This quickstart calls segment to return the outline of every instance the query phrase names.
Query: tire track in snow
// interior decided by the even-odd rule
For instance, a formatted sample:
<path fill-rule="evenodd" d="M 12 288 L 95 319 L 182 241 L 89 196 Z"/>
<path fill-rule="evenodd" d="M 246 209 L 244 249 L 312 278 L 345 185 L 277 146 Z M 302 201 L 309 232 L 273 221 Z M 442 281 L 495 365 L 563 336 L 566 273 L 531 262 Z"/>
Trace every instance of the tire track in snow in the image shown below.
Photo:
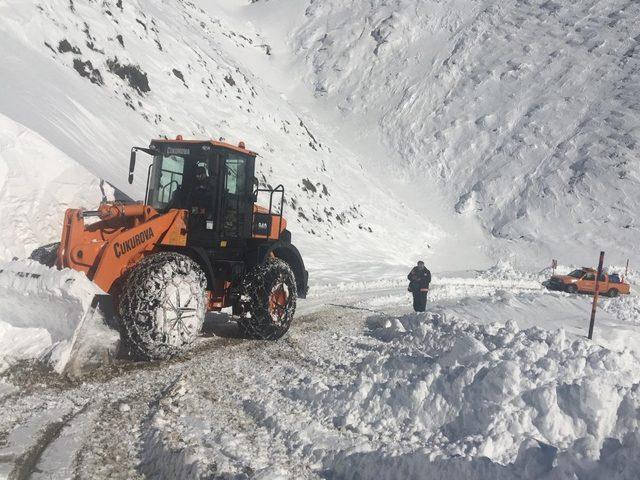
<path fill-rule="evenodd" d="M 353 345 L 358 342 L 376 341 L 349 337 L 362 331 L 361 314 L 336 315 L 334 308 L 299 319 L 288 335 L 279 342 L 246 342 L 232 347 L 219 359 L 210 351 L 183 373 L 178 383 L 162 396 L 150 417 L 145 444 L 146 456 L 142 471 L 145 475 L 184 478 L 206 475 L 257 475 L 277 472 L 283 468 L 294 478 L 319 478 L 315 472 L 319 466 L 308 462 L 312 450 L 309 437 L 325 439 L 330 436 L 341 444 L 347 444 L 350 432 L 338 432 L 329 419 L 314 418 L 300 409 L 298 400 L 289 394 L 290 383 L 313 378 L 330 383 L 332 378 L 351 374 L 345 365 L 359 357 Z M 326 318 L 332 319 L 332 328 L 324 328 L 321 323 Z M 300 430 L 300 418 L 305 426 Z"/>
<path fill-rule="evenodd" d="M 59 437 L 63 429 L 69 426 L 75 417 L 85 412 L 89 405 L 87 403 L 77 411 L 73 411 L 63 416 L 61 420 L 52 422 L 42 429 L 34 444 L 24 452 L 21 456 L 16 459 L 14 469 L 9 473 L 8 480 L 27 480 L 37 471 L 36 467 L 46 451 Z"/>

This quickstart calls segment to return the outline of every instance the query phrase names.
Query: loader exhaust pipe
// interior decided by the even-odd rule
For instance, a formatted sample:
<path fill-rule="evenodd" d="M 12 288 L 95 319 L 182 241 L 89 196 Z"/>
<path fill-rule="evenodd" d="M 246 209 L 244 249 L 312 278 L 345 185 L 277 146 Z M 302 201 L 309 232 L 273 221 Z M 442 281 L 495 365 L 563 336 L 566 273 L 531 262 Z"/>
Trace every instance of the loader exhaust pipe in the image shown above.
<path fill-rule="evenodd" d="M 130 160 L 129 169 L 128 180 L 129 184 L 132 184 L 134 179 L 134 174 L 136 159 L 136 151 L 135 147 L 131 149 Z"/>

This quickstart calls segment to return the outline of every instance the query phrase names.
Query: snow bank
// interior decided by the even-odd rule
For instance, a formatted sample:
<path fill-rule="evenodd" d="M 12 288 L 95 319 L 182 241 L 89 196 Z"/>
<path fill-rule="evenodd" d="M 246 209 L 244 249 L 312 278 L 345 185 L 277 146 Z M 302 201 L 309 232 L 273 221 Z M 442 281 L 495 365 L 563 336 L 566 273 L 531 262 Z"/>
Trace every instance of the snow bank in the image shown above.
<path fill-rule="evenodd" d="M 640 407 L 640 357 L 630 351 L 614 352 L 584 340 L 569 340 L 562 329 L 552 332 L 536 328 L 520 330 L 514 321 L 505 325 L 478 325 L 448 320 L 441 315 L 412 315 L 397 318 L 381 316 L 369 319 L 372 335 L 389 344 L 352 367 L 357 371 L 353 382 L 328 386 L 317 382 L 291 387 L 287 395 L 311 411 L 313 417 L 330 419 L 338 428 L 369 438 L 375 472 L 380 466 L 379 456 L 420 455 L 422 464 L 438 458 L 474 458 L 480 472 L 484 464 L 478 457 L 486 457 L 498 464 L 516 463 L 524 440 L 531 439 L 559 450 L 578 449 L 583 463 L 598 460 L 601 451 L 615 438 L 619 445 L 628 435 L 637 436 L 640 424 L 637 412 Z M 356 478 L 355 472 L 360 472 L 361 462 L 351 459 L 347 463 L 358 470 L 342 471 L 338 478 Z M 392 478 L 394 469 L 389 469 L 381 478 Z"/>
<path fill-rule="evenodd" d="M 568 451 L 560 454 L 556 448 L 533 440 L 525 442 L 514 464 L 502 465 L 485 458 L 470 459 L 461 458 L 439 459 L 432 460 L 422 453 L 413 453 L 390 457 L 378 455 L 374 453 L 359 453 L 347 455 L 339 459 L 331 472 L 331 478 L 344 479 L 373 479 L 380 480 L 401 478 L 409 480 L 417 479 L 446 480 L 462 478 L 472 480 L 520 480 L 557 479 L 574 478 L 596 480 L 603 478 L 625 480 L 635 480 L 640 469 L 640 462 L 637 457 L 637 452 L 640 447 L 640 436 L 636 433 L 627 437 L 621 442 L 610 439 L 599 452 L 600 456 L 598 460 L 592 461 L 585 460 L 582 452 L 591 445 L 587 442 L 578 442 Z"/>
<path fill-rule="evenodd" d="M 34 248 L 60 239 L 64 212 L 69 207 L 96 208 L 103 196 L 99 179 L 94 176 L 39 135 L 0 113 L 0 259 L 9 260 L 12 256 L 26 257 Z M 105 186 L 106 190 L 111 194 L 111 187 Z"/>
<path fill-rule="evenodd" d="M 627 296 L 622 296 L 616 299 L 604 300 L 602 303 L 602 308 L 607 312 L 615 315 L 617 319 L 631 324 L 640 325 L 640 297 L 633 295 L 629 295 Z"/>
<path fill-rule="evenodd" d="M 99 313 L 95 315 L 86 315 L 92 310 L 92 301 L 96 295 L 105 294 L 81 273 L 67 269 L 60 271 L 48 268 L 33 261 L 0 262 L 0 372 L 17 361 L 28 359 L 42 360 L 60 374 L 71 364 L 77 369 L 81 357 L 86 360 L 93 356 L 92 346 L 104 351 L 112 347 L 118 340 L 119 336 L 105 325 Z"/>
<path fill-rule="evenodd" d="M 175 383 L 162 392 L 146 419 L 142 468 L 147 475 L 180 478 L 242 475 L 250 470 L 259 478 L 292 478 L 387 479 L 402 478 L 593 479 L 606 477 L 635 480 L 639 468 L 640 422 L 640 355 L 627 350 L 618 353 L 582 339 L 572 340 L 563 330 L 549 331 L 538 328 L 519 329 L 516 323 L 477 325 L 432 313 L 397 316 L 380 315 L 368 318 L 365 336 L 352 327 L 360 318 L 357 313 L 345 319 L 333 318 L 333 329 L 310 328 L 276 343 L 227 346 L 229 355 L 221 357 L 214 390 L 202 377 L 212 375 L 207 361 L 178 375 Z"/>

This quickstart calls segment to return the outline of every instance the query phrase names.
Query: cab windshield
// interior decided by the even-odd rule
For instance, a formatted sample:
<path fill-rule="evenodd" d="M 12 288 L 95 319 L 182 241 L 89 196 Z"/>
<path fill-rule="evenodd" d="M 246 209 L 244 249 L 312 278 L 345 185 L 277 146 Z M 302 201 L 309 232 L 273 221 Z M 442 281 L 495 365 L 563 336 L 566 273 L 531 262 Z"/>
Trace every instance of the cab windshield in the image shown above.
<path fill-rule="evenodd" d="M 583 277 L 585 273 L 583 270 L 575 270 L 568 274 L 568 276 L 579 279 Z"/>
<path fill-rule="evenodd" d="M 148 201 L 151 206 L 160 211 L 165 210 L 177 192 L 182 187 L 185 167 L 185 157 L 174 155 L 159 155 L 154 158 L 149 184 Z"/>

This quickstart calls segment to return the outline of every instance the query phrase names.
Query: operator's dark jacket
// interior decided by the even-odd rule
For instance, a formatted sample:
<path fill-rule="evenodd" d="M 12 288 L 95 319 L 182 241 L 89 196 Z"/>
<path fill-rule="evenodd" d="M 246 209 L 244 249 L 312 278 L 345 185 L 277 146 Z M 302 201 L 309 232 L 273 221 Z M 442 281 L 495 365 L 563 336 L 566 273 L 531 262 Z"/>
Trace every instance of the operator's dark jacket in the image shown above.
<path fill-rule="evenodd" d="M 410 282 L 409 286 L 409 290 L 413 292 L 417 292 L 424 288 L 428 288 L 431 281 L 431 273 L 427 268 L 421 269 L 419 267 L 415 266 L 408 275 L 408 279 Z"/>

